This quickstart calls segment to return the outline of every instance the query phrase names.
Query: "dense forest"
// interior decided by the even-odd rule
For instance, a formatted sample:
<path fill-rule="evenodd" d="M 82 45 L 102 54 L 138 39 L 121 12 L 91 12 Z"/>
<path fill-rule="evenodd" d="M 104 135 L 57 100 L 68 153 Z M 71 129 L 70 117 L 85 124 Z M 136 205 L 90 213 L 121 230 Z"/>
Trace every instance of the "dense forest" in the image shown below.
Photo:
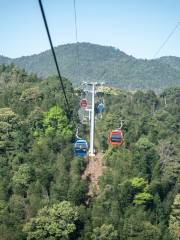
<path fill-rule="evenodd" d="M 118 90 L 115 95 L 110 92 L 103 94 L 106 108 L 102 118 L 96 116 L 96 144 L 99 152 L 103 153 L 104 172 L 99 179 L 99 190 L 91 196 L 87 195 L 90 183 L 88 178 L 82 180 L 82 175 L 88 163 L 84 158 L 74 157 L 73 147 L 76 126 L 79 122 L 78 112 L 80 99 L 78 92 L 74 90 L 70 81 L 63 78 L 72 114 L 67 116 L 64 99 L 58 78 L 55 76 L 40 78 L 33 74 L 29 75 L 14 65 L 0 65 L 0 239 L 5 240 L 98 240 L 180 240 L 180 151 L 180 87 L 167 88 L 157 96 L 152 90 L 131 92 L 123 90 Z M 110 130 L 118 128 L 122 118 L 123 120 L 124 144 L 120 147 L 113 147 L 108 144 L 107 137 Z M 88 126 L 82 126 L 82 132 L 87 138 Z"/>
<path fill-rule="evenodd" d="M 131 90 L 138 89 L 152 89 L 158 92 L 162 89 L 179 84 L 180 74 L 180 58 L 171 56 L 149 60 L 145 59 L 137 59 L 124 53 L 117 48 L 88 43 L 79 43 L 75 44 L 69 44 L 61 45 L 55 48 L 58 61 L 61 67 L 62 75 L 71 80 L 74 85 L 79 85 L 80 82 L 85 81 L 90 81 L 92 80 L 106 83 L 106 85 L 123 88 Z M 53 61 L 51 51 L 48 50 L 39 54 L 35 54 L 31 56 L 24 56 L 19 58 L 13 59 L 1 56 L 0 57 L 0 64 L 7 64 L 14 63 L 20 67 L 25 69 L 28 73 L 34 73 L 41 77 L 46 77 L 57 73 Z M 80 56 L 77 59 L 77 48 Z"/>

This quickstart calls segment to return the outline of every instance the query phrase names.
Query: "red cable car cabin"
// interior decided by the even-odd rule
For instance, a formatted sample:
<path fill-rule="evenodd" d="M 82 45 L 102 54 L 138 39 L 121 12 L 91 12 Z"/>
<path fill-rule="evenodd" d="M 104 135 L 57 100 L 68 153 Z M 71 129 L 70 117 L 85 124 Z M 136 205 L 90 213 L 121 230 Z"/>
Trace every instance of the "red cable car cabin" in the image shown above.
<path fill-rule="evenodd" d="M 115 130 L 111 131 L 111 132 L 109 136 L 109 143 L 112 145 L 122 145 L 123 143 L 123 134 L 121 130 Z"/>
<path fill-rule="evenodd" d="M 88 99 L 82 99 L 80 102 L 81 109 L 82 108 L 87 108 L 88 103 L 87 100 Z"/>

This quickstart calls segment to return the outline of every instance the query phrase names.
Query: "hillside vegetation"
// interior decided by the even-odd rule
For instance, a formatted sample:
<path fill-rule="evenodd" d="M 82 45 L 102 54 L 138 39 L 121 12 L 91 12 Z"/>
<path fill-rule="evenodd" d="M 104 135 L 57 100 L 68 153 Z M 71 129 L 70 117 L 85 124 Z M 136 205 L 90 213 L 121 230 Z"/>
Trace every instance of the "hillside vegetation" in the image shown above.
<path fill-rule="evenodd" d="M 180 236 L 179 216 L 180 212 L 180 138 L 180 88 L 170 88 L 157 95 L 152 91 L 142 92 L 117 91 L 112 96 L 110 91 L 104 94 L 106 110 L 102 118 L 96 119 L 96 141 L 99 145 L 98 150 L 104 152 L 103 162 L 105 166 L 103 174 L 99 180 L 99 193 L 91 197 L 87 196 L 89 183 L 89 178 L 82 178 L 87 163 L 83 158 L 74 157 L 73 144 L 75 137 L 76 124 L 79 122 L 77 114 L 79 106 L 79 98 L 68 79 L 63 78 L 71 109 L 71 115 L 69 120 L 65 110 L 65 104 L 59 82 L 56 76 L 40 79 L 34 75 L 30 75 L 14 66 L 0 66 L 0 77 L 1 81 L 0 90 L 0 240 L 98 240 L 179 240 Z M 122 147 L 113 147 L 108 145 L 107 137 L 110 130 L 118 128 L 121 119 L 125 120 L 123 128 L 124 136 L 124 143 Z M 80 126 L 86 134 L 89 127 Z"/>
<path fill-rule="evenodd" d="M 124 53 L 118 49 L 111 47 L 103 46 L 87 43 L 80 43 L 76 44 L 68 44 L 59 46 L 55 48 L 57 58 L 61 68 L 62 74 L 64 76 L 72 81 L 74 85 L 78 85 L 81 81 L 96 81 L 100 82 L 104 81 L 106 85 L 128 89 L 133 90 L 137 88 L 144 89 L 153 89 L 157 92 L 163 88 L 174 86 L 180 83 L 180 58 L 176 57 L 164 57 L 157 59 L 151 60 L 137 59 Z M 46 77 L 55 74 L 56 72 L 51 52 L 50 50 L 30 56 L 25 56 L 14 59 L 7 58 L 0 56 L 0 64 L 4 63 L 7 64 L 14 63 L 25 70 L 30 73 L 35 73 L 40 77 Z M 79 54 L 79 60 L 77 57 L 77 47 Z M 77 66 L 79 61 L 79 67 Z"/>

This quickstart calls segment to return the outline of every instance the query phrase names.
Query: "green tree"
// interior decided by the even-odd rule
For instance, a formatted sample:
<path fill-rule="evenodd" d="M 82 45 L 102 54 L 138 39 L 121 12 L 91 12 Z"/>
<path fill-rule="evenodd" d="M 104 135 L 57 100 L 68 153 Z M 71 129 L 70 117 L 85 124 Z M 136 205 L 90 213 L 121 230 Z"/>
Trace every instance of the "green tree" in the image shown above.
<path fill-rule="evenodd" d="M 124 223 L 123 230 L 124 239 L 129 240 L 160 240 L 161 238 L 161 233 L 159 228 L 158 227 L 158 226 L 151 224 L 147 219 L 146 213 L 140 208 L 130 208 L 126 211 Z"/>
<path fill-rule="evenodd" d="M 134 160 L 136 161 L 137 165 L 138 168 L 142 175 L 149 180 L 151 179 L 153 169 L 156 164 L 159 157 L 157 154 L 154 144 L 152 142 L 151 143 L 147 137 L 140 137 L 138 141 L 135 144 L 136 151 L 134 155 Z"/>
<path fill-rule="evenodd" d="M 25 224 L 24 230 L 27 235 L 27 239 L 30 240 L 42 240 L 46 239 L 53 240 L 66 240 L 70 239 L 70 234 L 72 234 L 76 229 L 76 224 L 75 224 L 78 218 L 78 211 L 77 207 L 72 206 L 70 202 L 64 201 L 49 207 L 45 207 L 39 211 L 36 217 L 31 219 L 30 220 L 26 225 Z"/>
<path fill-rule="evenodd" d="M 49 111 L 44 113 L 43 125 L 45 130 L 45 135 L 48 136 L 55 136 L 55 135 L 68 139 L 72 137 L 72 132 L 71 127 L 68 123 L 68 120 L 63 110 L 60 108 L 56 106 L 53 106 Z"/>
<path fill-rule="evenodd" d="M 117 230 L 115 230 L 114 226 L 112 224 L 108 225 L 104 224 L 100 227 L 96 227 L 98 228 L 93 229 L 93 233 L 91 239 L 94 240 L 117 240 L 118 238 L 118 234 Z"/>
<path fill-rule="evenodd" d="M 8 151 L 9 150 L 13 150 L 15 146 L 14 147 L 14 143 L 15 135 L 16 131 L 20 125 L 19 116 L 15 113 L 13 112 L 11 108 L 0 108 L 0 151 L 4 153 Z"/>
<path fill-rule="evenodd" d="M 43 96 L 39 89 L 39 87 L 34 87 L 26 89 L 22 92 L 21 98 L 20 96 L 20 101 L 23 101 L 28 103 L 29 102 L 37 101 L 42 100 Z"/>
<path fill-rule="evenodd" d="M 141 192 L 143 193 L 139 193 L 135 195 L 133 202 L 134 203 L 137 205 L 147 204 L 147 203 L 152 201 L 153 199 L 153 197 L 150 193 L 146 192 Z"/>
<path fill-rule="evenodd" d="M 140 205 L 147 204 L 153 200 L 153 196 L 148 192 L 148 187 L 149 189 L 148 183 L 142 178 L 136 178 L 138 177 L 131 179 L 131 183 L 133 190 L 134 196 L 133 203 L 137 204 L 135 205 Z"/>
<path fill-rule="evenodd" d="M 12 180 L 12 184 L 15 191 L 15 192 L 24 194 L 28 188 L 29 185 L 33 178 L 33 174 L 32 169 L 29 165 L 25 163 L 25 164 L 20 165 L 18 171 L 14 173 Z"/>
<path fill-rule="evenodd" d="M 131 182 L 132 186 L 135 190 L 135 191 L 139 192 L 137 191 L 143 191 L 147 186 L 147 182 L 142 178 L 140 178 L 136 177 L 132 179 Z"/>
<path fill-rule="evenodd" d="M 180 194 L 177 194 L 174 200 L 174 202 L 172 206 L 172 209 L 170 217 L 169 226 L 170 231 L 174 237 L 174 238 L 178 240 L 179 238 L 180 240 Z"/>

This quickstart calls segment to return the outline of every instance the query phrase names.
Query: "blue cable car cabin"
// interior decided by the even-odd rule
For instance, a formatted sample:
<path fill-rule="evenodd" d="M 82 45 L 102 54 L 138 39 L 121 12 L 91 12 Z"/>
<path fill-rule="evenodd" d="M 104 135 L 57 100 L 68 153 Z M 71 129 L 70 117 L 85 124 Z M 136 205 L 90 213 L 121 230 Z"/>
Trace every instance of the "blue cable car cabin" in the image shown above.
<path fill-rule="evenodd" d="M 85 157 L 87 155 L 88 149 L 88 144 L 86 140 L 80 139 L 76 141 L 74 145 L 74 148 L 75 156 Z"/>
<path fill-rule="evenodd" d="M 104 104 L 102 103 L 100 103 L 97 108 L 98 112 L 99 113 L 105 112 L 104 111 Z"/>
<path fill-rule="evenodd" d="M 104 108 L 105 108 L 103 103 L 96 103 L 95 106 L 95 113 L 100 114 L 104 112 Z"/>

